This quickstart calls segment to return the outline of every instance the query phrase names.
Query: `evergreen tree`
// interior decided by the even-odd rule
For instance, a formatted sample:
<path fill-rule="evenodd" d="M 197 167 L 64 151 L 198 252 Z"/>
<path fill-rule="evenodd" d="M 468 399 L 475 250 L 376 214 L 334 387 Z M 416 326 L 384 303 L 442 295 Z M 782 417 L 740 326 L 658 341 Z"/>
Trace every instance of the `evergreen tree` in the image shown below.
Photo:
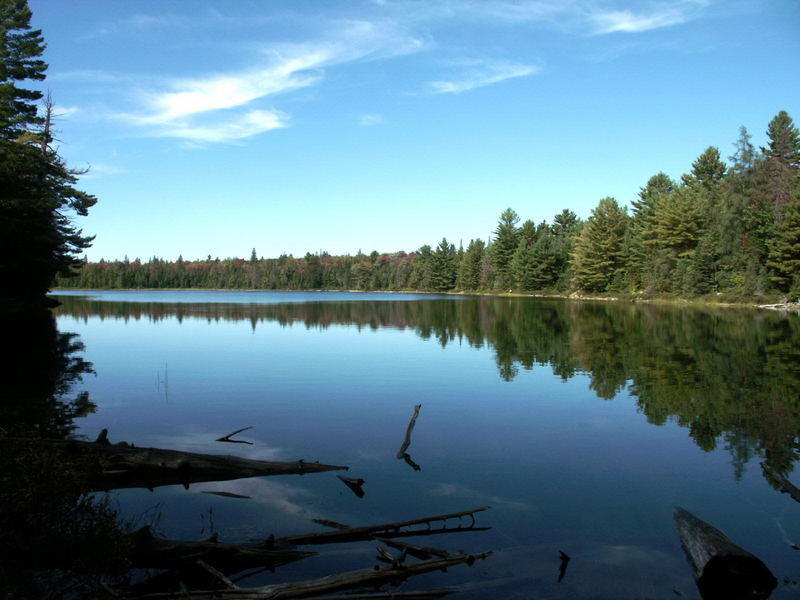
<path fill-rule="evenodd" d="M 481 275 L 482 263 L 484 258 L 485 244 L 482 239 L 473 239 L 470 242 L 459 264 L 457 278 L 458 284 L 458 289 L 466 291 L 475 291 L 481 289 Z"/>
<path fill-rule="evenodd" d="M 443 238 L 432 255 L 430 274 L 431 285 L 435 290 L 444 291 L 452 290 L 455 286 L 458 266 L 457 261 L 457 253 L 454 245 Z"/>
<path fill-rule="evenodd" d="M 800 133 L 794 124 L 792 119 L 786 111 L 780 111 L 770 122 L 768 126 L 767 134 L 770 140 L 768 148 L 762 149 L 767 157 L 774 159 L 787 166 L 796 168 L 800 166 Z"/>
<path fill-rule="evenodd" d="M 719 150 L 715 147 L 711 146 L 704 151 L 692 164 L 692 170 L 690 174 L 686 174 L 682 176 L 682 180 L 685 185 L 690 186 L 699 185 L 708 190 L 716 188 L 722 181 L 727 169 L 723 161 L 721 160 Z"/>
<path fill-rule="evenodd" d="M 660 200 L 672 193 L 676 186 L 675 182 L 662 172 L 660 172 L 650 178 L 645 186 L 639 190 L 639 199 L 632 201 L 633 215 L 626 249 L 628 269 L 626 278 L 629 285 L 633 288 L 650 287 L 656 285 L 659 279 L 656 267 L 656 249 L 658 242 L 656 227 L 656 213 Z"/>
<path fill-rule="evenodd" d="M 497 227 L 494 232 L 495 237 L 492 242 L 490 251 L 492 264 L 495 275 L 495 286 L 503 291 L 513 286 L 513 275 L 511 267 L 511 261 L 518 245 L 518 230 L 516 226 L 519 220 L 517 213 L 509 207 L 501 215 Z"/>
<path fill-rule="evenodd" d="M 781 222 L 776 233 L 776 237 L 770 254 L 768 264 L 771 270 L 771 279 L 782 292 L 792 292 L 796 297 L 800 297 L 800 190 L 796 190 L 793 201 L 787 205 Z"/>
<path fill-rule="evenodd" d="M 25 0 L 0 0 L 0 280 L 4 281 L 0 299 L 15 306 L 42 305 L 46 303 L 45 295 L 56 275 L 69 276 L 80 262 L 79 253 L 90 245 L 92 238 L 81 235 L 81 231 L 72 225 L 68 212 L 84 216 L 97 199 L 72 187 L 81 172 L 69 169 L 53 147 L 53 105 L 48 97 L 44 109 L 44 116 L 38 118 L 36 102 L 43 94 L 17 86 L 25 81 L 42 81 L 47 65 L 39 58 L 45 49 L 40 30 L 30 30 L 31 13 Z"/>
<path fill-rule="evenodd" d="M 627 211 L 619 207 L 615 199 L 608 197 L 601 200 L 590 216 L 577 240 L 572 259 L 573 283 L 579 289 L 592 292 L 607 291 L 621 274 L 624 265 L 623 242 L 628 222 Z"/>
<path fill-rule="evenodd" d="M 765 195 L 773 205 L 779 219 L 784 205 L 789 202 L 800 173 L 800 134 L 792 119 L 785 111 L 782 111 L 769 122 L 767 133 L 770 141 L 767 148 L 761 148 L 765 158 L 758 163 L 756 171 L 756 184 L 759 188 L 758 193 Z"/>

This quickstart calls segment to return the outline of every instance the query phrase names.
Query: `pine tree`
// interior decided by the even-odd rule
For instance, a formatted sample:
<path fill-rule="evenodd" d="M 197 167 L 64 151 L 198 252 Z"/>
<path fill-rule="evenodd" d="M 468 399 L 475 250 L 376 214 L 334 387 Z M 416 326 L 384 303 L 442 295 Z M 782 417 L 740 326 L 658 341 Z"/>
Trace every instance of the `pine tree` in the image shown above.
<path fill-rule="evenodd" d="M 763 149 L 766 156 L 775 159 L 786 166 L 796 168 L 800 167 L 800 132 L 794 124 L 792 119 L 786 111 L 780 111 L 770 122 L 768 126 L 767 134 L 770 140 L 768 148 Z"/>
<path fill-rule="evenodd" d="M 90 245 L 93 238 L 85 236 L 72 224 L 69 213 L 85 216 L 97 199 L 72 187 L 81 172 L 70 169 L 53 147 L 53 104 L 48 96 L 42 117 L 37 116 L 36 101 L 42 98 L 42 93 L 18 87 L 18 82 L 43 80 L 47 65 L 39 58 L 45 49 L 40 31 L 30 31 L 31 13 L 25 0 L 0 0 L 0 279 L 4 282 L 0 297 L 4 303 L 19 306 L 46 305 L 45 295 L 56 275 L 69 276 L 80 262 L 79 253 Z"/>
<path fill-rule="evenodd" d="M 692 170 L 690 174 L 686 174 L 682 176 L 682 180 L 685 185 L 690 186 L 699 185 L 708 190 L 716 188 L 722 181 L 725 175 L 727 168 L 724 162 L 721 160 L 719 150 L 715 147 L 711 146 L 704 151 L 692 164 Z"/>
<path fill-rule="evenodd" d="M 621 274 L 624 265 L 623 242 L 628 222 L 628 216 L 625 210 L 619 207 L 615 199 L 608 197 L 601 200 L 590 216 L 577 240 L 572 258 L 573 284 L 579 289 L 592 292 L 607 291 Z"/>
<path fill-rule="evenodd" d="M 516 226 L 519 220 L 517 213 L 509 207 L 501 215 L 497 227 L 494 232 L 495 236 L 491 245 L 491 253 L 492 265 L 495 275 L 495 287 L 504 290 L 509 289 L 513 284 L 513 274 L 511 270 L 511 261 L 518 245 L 518 230 Z"/>
<path fill-rule="evenodd" d="M 454 245 L 448 242 L 446 238 L 443 238 L 432 255 L 431 268 L 431 285 L 435 290 L 444 291 L 452 290 L 455 286 L 457 273 L 457 253 Z"/>
<path fill-rule="evenodd" d="M 791 292 L 800 297 L 800 190 L 796 190 L 793 201 L 787 205 L 781 222 L 778 228 L 769 258 L 768 265 L 771 271 L 771 278 L 775 285 L 783 292 Z"/>
<path fill-rule="evenodd" d="M 656 229 L 656 214 L 660 201 L 674 191 L 676 183 L 663 172 L 660 172 L 650 178 L 645 186 L 639 190 L 639 199 L 632 201 L 633 213 L 627 251 L 628 257 L 628 272 L 626 278 L 632 288 L 648 287 L 656 285 L 658 278 L 655 259 L 658 240 Z"/>
<path fill-rule="evenodd" d="M 480 289 L 481 285 L 481 272 L 485 248 L 485 243 L 480 239 L 473 239 L 470 242 L 459 263 L 457 278 L 457 285 L 458 289 L 466 291 L 475 291 Z"/>
<path fill-rule="evenodd" d="M 762 148 L 764 158 L 759 163 L 756 170 L 756 183 L 759 193 L 766 196 L 774 207 L 779 219 L 785 204 L 789 202 L 794 189 L 800 176 L 800 134 L 792 119 L 785 111 L 782 111 L 769 122 L 767 133 L 770 141 L 767 148 Z"/>

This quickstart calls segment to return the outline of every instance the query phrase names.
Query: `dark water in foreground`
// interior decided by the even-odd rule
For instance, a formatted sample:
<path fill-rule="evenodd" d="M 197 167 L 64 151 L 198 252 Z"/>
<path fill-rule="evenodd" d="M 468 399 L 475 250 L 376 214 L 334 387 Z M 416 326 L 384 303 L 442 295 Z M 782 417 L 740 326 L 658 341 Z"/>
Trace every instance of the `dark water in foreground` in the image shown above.
<path fill-rule="evenodd" d="M 87 392 L 97 411 L 77 421 L 78 433 L 93 438 L 106 427 L 112 441 L 277 460 L 306 459 L 351 466 L 349 476 L 365 478 L 365 497 L 359 500 L 332 473 L 252 479 L 113 493 L 124 516 L 139 523 L 153 523 L 167 537 L 199 539 L 214 530 L 230 541 L 324 530 L 310 520 L 320 517 L 355 526 L 491 506 L 477 521 L 491 530 L 417 539 L 416 543 L 470 552 L 493 551 L 493 557 L 474 565 L 412 579 L 402 589 L 455 585 L 463 590 L 459 598 L 700 598 L 673 523 L 673 509 L 680 505 L 713 524 L 766 563 L 780 582 L 772 599 L 800 596 L 800 552 L 789 545 L 800 542 L 800 504 L 770 486 L 759 464 L 765 460 L 800 484 L 792 469 L 800 454 L 800 318 L 770 312 L 555 301 L 515 298 L 434 298 L 422 296 L 324 294 L 307 298 L 219 292 L 104 292 L 92 297 L 59 296 L 58 329 L 78 334 L 96 373 L 75 389 Z M 247 586 L 311 577 L 374 565 L 374 543 L 321 547 L 319 556 L 250 579 Z M 396 456 L 416 404 L 422 405 L 405 462 Z M 237 436 L 254 444 L 220 444 L 214 439 L 246 425 L 254 428 Z M 558 582 L 560 549 L 572 557 L 563 581 Z M 210 495 L 211 490 L 250 496 L 250 500 Z"/>

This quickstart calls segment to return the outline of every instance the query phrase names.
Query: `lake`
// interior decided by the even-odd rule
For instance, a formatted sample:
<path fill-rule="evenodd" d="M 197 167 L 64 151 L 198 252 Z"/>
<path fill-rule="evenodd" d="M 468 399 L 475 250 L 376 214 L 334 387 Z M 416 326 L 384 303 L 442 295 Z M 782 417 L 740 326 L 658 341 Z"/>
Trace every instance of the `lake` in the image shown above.
<path fill-rule="evenodd" d="M 331 473 L 273 477 L 110 492 L 122 515 L 138 525 L 149 523 L 167 537 L 196 540 L 218 531 L 221 540 L 238 541 L 326 530 L 312 519 L 326 519 L 353 526 L 396 521 L 490 506 L 475 522 L 491 529 L 415 538 L 408 541 L 451 551 L 494 552 L 486 560 L 409 580 L 401 589 L 459 586 L 458 598 L 587 598 L 595 599 L 700 597 L 676 530 L 672 512 L 680 505 L 718 528 L 765 562 L 779 582 L 771 599 L 796 598 L 800 590 L 800 512 L 800 504 L 770 484 L 759 465 L 764 461 L 800 485 L 792 470 L 800 455 L 800 316 L 745 309 L 513 298 L 348 293 L 160 291 L 74 292 L 59 293 L 58 330 L 77 334 L 94 369 L 71 393 L 87 392 L 96 411 L 76 420 L 76 433 L 92 440 L 106 427 L 111 441 L 271 460 L 305 460 L 350 466 L 348 476 L 365 480 L 361 499 Z M 320 555 L 247 579 L 246 586 L 301 579 L 375 565 L 375 542 L 317 547 Z M 404 457 L 397 458 L 416 405 L 421 405 Z M 214 440 L 242 427 L 253 427 L 234 436 L 253 444 L 224 444 Z M 561 582 L 559 550 L 572 557 Z"/>

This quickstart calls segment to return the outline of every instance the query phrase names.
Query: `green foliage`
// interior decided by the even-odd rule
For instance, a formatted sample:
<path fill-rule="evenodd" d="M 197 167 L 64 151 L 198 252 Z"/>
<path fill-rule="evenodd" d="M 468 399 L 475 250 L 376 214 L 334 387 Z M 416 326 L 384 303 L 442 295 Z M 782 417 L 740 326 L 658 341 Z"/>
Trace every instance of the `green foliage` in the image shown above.
<path fill-rule="evenodd" d="M 682 176 L 683 185 L 692 186 L 699 185 L 708 190 L 713 189 L 721 183 L 726 173 L 726 166 L 721 160 L 719 150 L 715 147 L 711 146 L 704 151 L 692 164 L 692 170 L 690 174 Z"/>
<path fill-rule="evenodd" d="M 458 265 L 457 260 L 457 253 L 454 245 L 449 243 L 444 237 L 437 247 L 433 254 L 431 262 L 431 286 L 434 290 L 441 291 L 452 290 L 455 286 L 456 282 Z"/>
<path fill-rule="evenodd" d="M 624 266 L 623 241 L 628 223 L 627 212 L 618 205 L 615 199 L 608 197 L 602 199 L 592 213 L 576 242 L 575 250 L 572 258 L 573 280 L 575 287 L 581 290 L 593 292 L 600 292 L 609 290 L 614 282 L 622 273 Z"/>
<path fill-rule="evenodd" d="M 494 232 L 495 236 L 490 247 L 490 253 L 492 264 L 496 279 L 495 286 L 503 291 L 513 286 L 513 276 L 511 262 L 519 242 L 519 232 L 516 226 L 519 220 L 517 213 L 509 207 L 501 215 L 497 227 Z"/>
<path fill-rule="evenodd" d="M 1 0 L 0 9 L 0 278 L 5 284 L 0 299 L 6 304 L 27 306 L 44 303 L 46 293 L 56 275 L 69 276 L 79 263 L 78 254 L 90 245 L 92 238 L 84 236 L 71 222 L 69 213 L 84 216 L 96 201 L 94 197 L 73 187 L 80 172 L 69 169 L 52 146 L 52 101 L 47 98 L 43 117 L 37 117 L 35 101 L 42 97 L 40 92 L 23 89 L 16 84 L 27 80 L 37 81 L 44 79 L 45 63 L 38 58 L 45 48 L 39 31 L 30 31 L 30 12 L 24 0 Z"/>
<path fill-rule="evenodd" d="M 464 291 L 475 291 L 481 289 L 481 274 L 485 251 L 485 243 L 479 239 L 473 239 L 470 242 L 459 263 L 457 275 L 457 289 Z"/>
<path fill-rule="evenodd" d="M 784 165 L 795 168 L 800 167 L 800 133 L 794 124 L 792 119 L 786 111 L 780 111 L 770 122 L 768 126 L 767 133 L 770 141 L 768 148 L 764 149 L 765 155 L 769 158 L 775 159 Z"/>
<path fill-rule="evenodd" d="M 800 299 L 800 188 L 795 194 L 793 201 L 787 205 L 783 218 L 776 232 L 776 237 L 769 258 L 768 265 L 771 271 L 771 279 L 782 292 L 792 292 L 796 300 Z"/>
<path fill-rule="evenodd" d="M 28 7 L 27 0 L 0 0 L 0 139 L 13 142 L 28 132 L 30 128 L 41 124 L 42 120 L 37 114 L 36 102 L 42 98 L 42 92 L 18 87 L 17 83 L 27 80 L 40 81 L 45 79 L 46 64 L 40 58 L 45 46 L 40 30 L 31 30 L 30 26 L 31 12 Z"/>

